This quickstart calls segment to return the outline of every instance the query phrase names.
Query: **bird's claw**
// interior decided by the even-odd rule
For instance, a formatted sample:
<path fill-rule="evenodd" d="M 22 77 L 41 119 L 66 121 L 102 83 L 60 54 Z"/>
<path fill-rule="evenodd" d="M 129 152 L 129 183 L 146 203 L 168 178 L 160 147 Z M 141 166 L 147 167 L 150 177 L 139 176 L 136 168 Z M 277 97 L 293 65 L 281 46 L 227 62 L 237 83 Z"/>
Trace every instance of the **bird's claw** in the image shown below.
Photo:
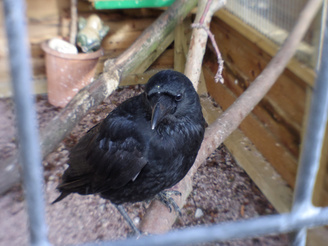
<path fill-rule="evenodd" d="M 169 210 L 171 213 L 172 211 L 172 207 L 181 217 L 182 213 L 179 207 L 171 196 L 173 195 L 177 196 L 181 196 L 181 194 L 179 191 L 175 190 L 165 190 L 167 191 L 163 191 L 157 194 L 155 198 L 156 199 L 160 200 Z"/>
<path fill-rule="evenodd" d="M 132 229 L 134 233 L 132 234 L 137 238 L 139 238 L 142 234 L 141 232 L 136 226 L 133 222 L 132 220 L 127 213 L 122 205 L 115 205 L 115 206 L 118 210 L 129 225 Z"/>

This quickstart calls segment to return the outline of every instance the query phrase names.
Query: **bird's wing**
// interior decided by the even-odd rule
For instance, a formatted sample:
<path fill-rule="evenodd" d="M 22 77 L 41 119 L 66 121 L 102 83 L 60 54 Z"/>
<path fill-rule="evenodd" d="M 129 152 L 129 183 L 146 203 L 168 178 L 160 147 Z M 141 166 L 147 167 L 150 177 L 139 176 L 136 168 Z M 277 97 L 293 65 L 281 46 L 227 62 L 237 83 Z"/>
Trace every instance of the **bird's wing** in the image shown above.
<path fill-rule="evenodd" d="M 93 168 L 89 164 L 86 159 L 88 149 L 90 149 L 98 134 L 99 130 L 99 124 L 97 124 L 87 132 L 71 150 L 69 156 L 69 162 L 68 160 L 69 167 L 64 173 L 62 178 L 62 182 L 57 187 L 65 196 L 72 192 L 77 192 L 81 194 L 91 194 L 91 184 Z M 59 198 L 55 202 L 59 201 L 63 198 Z"/>
<path fill-rule="evenodd" d="M 92 184 L 93 184 L 93 192 L 101 192 L 110 189 L 115 189 L 123 186 L 130 181 L 133 181 L 138 175 L 142 169 L 148 162 L 144 154 L 145 145 L 141 127 L 134 119 L 130 119 L 125 116 L 111 114 L 101 125 L 96 137 L 91 145 L 88 149 L 86 160 L 92 167 L 94 175 Z"/>
<path fill-rule="evenodd" d="M 106 119 L 99 124 L 89 130 L 71 150 L 68 163 L 69 167 L 65 172 L 63 176 L 63 182 L 58 187 L 59 191 L 76 192 L 83 194 L 99 193 L 111 189 L 116 189 L 123 186 L 129 182 L 135 180 L 142 169 L 148 162 L 145 152 L 147 145 L 146 140 L 148 136 L 146 127 L 147 123 L 143 111 L 142 105 L 140 101 L 141 97 L 137 97 L 126 101 L 119 106 L 108 115 Z"/>

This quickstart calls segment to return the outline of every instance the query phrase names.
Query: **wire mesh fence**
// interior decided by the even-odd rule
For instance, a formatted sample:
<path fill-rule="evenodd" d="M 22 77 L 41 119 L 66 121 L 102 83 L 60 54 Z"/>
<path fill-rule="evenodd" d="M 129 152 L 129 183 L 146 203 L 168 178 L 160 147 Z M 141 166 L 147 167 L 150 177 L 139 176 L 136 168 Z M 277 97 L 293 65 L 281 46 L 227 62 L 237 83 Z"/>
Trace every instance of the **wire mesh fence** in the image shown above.
<path fill-rule="evenodd" d="M 322 208 L 314 207 L 311 202 L 315 180 L 318 169 L 324 134 L 327 123 L 328 111 L 328 60 L 323 57 L 314 90 L 311 105 L 310 113 L 298 172 L 293 209 L 290 213 L 266 216 L 234 222 L 227 222 L 210 226 L 202 226 L 170 232 L 164 235 L 156 235 L 134 239 L 112 242 L 91 243 L 83 245 L 183 245 L 205 242 L 220 241 L 264 235 L 297 231 L 293 245 L 305 245 L 306 229 L 323 225 L 328 225 L 328 208 Z M 27 35 L 24 17 L 25 6 L 23 0 L 4 0 L 4 11 L 9 48 L 12 80 L 17 116 L 20 145 L 21 160 L 23 171 L 23 179 L 29 218 L 30 232 L 30 245 L 49 245 L 44 216 L 44 208 L 42 186 L 42 171 L 38 135 L 36 128 L 36 114 L 31 94 L 31 69 L 29 61 L 29 52 L 26 40 Z M 324 39 L 322 51 L 324 54 L 328 53 L 328 24 L 325 22 Z"/>
<path fill-rule="evenodd" d="M 226 8 L 227 10 L 258 31 L 276 44 L 281 45 L 287 37 L 289 33 L 292 29 L 302 9 L 307 1 L 305 0 L 274 0 L 276 1 L 268 0 L 235 0 L 231 1 L 227 1 Z M 310 66 L 314 67 L 316 62 L 316 56 L 317 56 L 315 48 L 318 46 L 320 29 L 320 20 L 321 12 L 312 24 L 299 47 L 296 56 L 299 60 Z"/>

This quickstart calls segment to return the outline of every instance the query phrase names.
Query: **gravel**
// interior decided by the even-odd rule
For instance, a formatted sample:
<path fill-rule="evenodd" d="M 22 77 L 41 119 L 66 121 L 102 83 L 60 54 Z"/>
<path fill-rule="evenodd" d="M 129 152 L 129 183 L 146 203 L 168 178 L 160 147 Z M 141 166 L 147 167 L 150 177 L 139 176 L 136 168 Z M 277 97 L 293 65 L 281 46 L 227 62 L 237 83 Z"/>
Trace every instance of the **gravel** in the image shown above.
<path fill-rule="evenodd" d="M 142 90 L 143 86 L 131 86 L 116 91 L 100 105 L 91 111 L 74 129 L 65 140 L 61 142 L 57 149 L 43 161 L 44 169 L 44 185 L 47 222 L 50 242 L 54 245 L 68 245 L 103 240 L 110 240 L 123 239 L 130 235 L 132 231 L 112 204 L 98 196 L 82 196 L 75 194 L 71 195 L 55 205 L 50 204 L 58 195 L 56 187 L 64 170 L 67 166 L 67 162 L 69 150 L 87 130 L 100 121 L 121 102 L 132 96 L 139 94 Z M 201 225 L 208 225 L 225 221 L 232 221 L 277 213 L 274 209 L 243 170 L 238 166 L 225 146 L 221 145 L 207 160 L 199 169 L 193 180 L 193 192 L 189 197 L 185 206 L 182 210 L 182 216 L 178 218 L 172 229 L 177 229 Z M 28 245 L 28 234 L 27 217 L 25 209 L 23 193 L 21 187 L 18 185 L 0 197 L 0 245 Z M 12 103 L 10 99 L 0 99 L 1 122 L 0 127 L 0 160 L 10 156 L 16 148 L 16 143 Z M 209 243 L 201 245 L 262 245 L 277 246 L 288 245 L 287 235 L 278 235 L 218 243 Z M 38 118 L 41 129 L 61 110 L 50 105 L 45 96 L 37 96 L 37 103 Z M 124 205 L 133 221 L 138 226 L 145 213 L 148 203 L 142 202 Z"/>

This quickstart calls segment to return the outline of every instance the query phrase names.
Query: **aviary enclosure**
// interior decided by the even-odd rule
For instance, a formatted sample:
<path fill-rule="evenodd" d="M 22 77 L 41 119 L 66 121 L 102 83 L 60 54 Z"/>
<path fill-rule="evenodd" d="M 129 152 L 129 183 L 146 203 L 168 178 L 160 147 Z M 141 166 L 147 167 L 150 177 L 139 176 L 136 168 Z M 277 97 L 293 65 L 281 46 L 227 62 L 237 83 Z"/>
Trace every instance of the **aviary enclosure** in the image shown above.
<path fill-rule="evenodd" d="M 65 108 L 61 109 L 46 105 L 47 119 L 40 131 L 40 144 L 44 167 L 44 181 L 52 181 L 52 186 L 46 185 L 46 201 L 51 200 L 49 190 L 54 188 L 65 166 L 66 147 L 70 145 L 80 128 L 73 128 L 84 118 L 93 121 L 90 117 L 103 117 L 102 112 L 111 110 L 120 99 L 119 95 L 110 96 L 116 90 L 145 83 L 152 74 L 163 69 L 173 69 L 183 72 L 192 80 L 202 99 L 204 115 L 209 125 L 202 147 L 191 172 L 177 187 L 184 195 L 176 200 L 182 208 L 193 187 L 192 178 L 208 156 L 223 142 L 235 161 L 247 174 L 278 214 L 249 219 L 237 217 L 246 221 L 235 224 L 227 219 L 226 223 L 205 227 L 194 227 L 158 236 L 143 237 L 134 242 L 134 238 L 123 242 L 108 242 L 108 245 L 147 245 L 182 244 L 225 240 L 259 236 L 267 234 L 295 232 L 290 236 L 295 245 L 326 245 L 328 240 L 326 227 L 316 226 L 328 224 L 327 207 L 328 203 L 327 168 L 328 161 L 327 152 L 328 137 L 325 128 L 327 121 L 327 95 L 324 91 L 327 77 L 324 73 L 327 61 L 322 55 L 327 48 L 325 43 L 326 27 L 326 1 L 312 0 L 307 1 L 257 0 L 200 1 L 196 10 L 197 1 L 176 1 L 169 7 L 110 10 L 98 7 L 109 0 L 77 1 L 77 15 L 87 17 L 94 13 L 111 29 L 101 43 L 105 53 L 99 60 L 93 82 L 78 93 Z M 17 21 L 27 20 L 29 46 L 31 58 L 26 65 L 32 66 L 33 94 L 38 95 L 38 103 L 46 104 L 47 83 L 44 55 L 40 43 L 54 37 L 69 37 L 72 20 L 72 6 L 68 1 L 54 0 L 48 1 L 26 0 L 27 9 Z M 23 196 L 9 196 L 19 190 L 20 176 L 26 177 L 27 168 L 20 172 L 16 135 L 3 136 L 1 144 L 0 186 L 3 215 L 8 215 L 9 208 L 15 209 L 14 200 L 24 200 Z M 11 99 L 12 95 L 9 61 L 15 57 L 15 48 L 7 49 L 16 43 L 9 39 L 14 36 L 16 22 L 11 22 L 11 7 L 21 7 L 18 2 L 16 6 L 9 1 L 3 1 L 2 30 L 7 28 L 8 40 L 5 31 L 0 32 L 1 45 L 0 92 L 2 103 L 12 111 Z M 170 212 L 159 203 L 153 201 L 147 209 L 142 205 L 138 205 L 144 212 L 140 226 L 143 231 L 156 234 L 169 231 L 176 220 L 176 214 Z M 43 223 L 43 216 L 39 217 L 41 225 L 32 225 L 37 219 L 30 218 L 31 245 L 47 245 L 47 238 Z M 106 210 L 108 205 L 101 201 L 95 206 L 95 200 L 85 200 L 91 210 L 81 211 L 77 208 L 68 211 L 81 219 L 80 230 L 88 223 L 88 215 L 95 215 L 94 207 L 99 207 Z M 59 239 L 66 233 L 62 231 L 52 237 L 62 244 L 71 242 Z M 94 227 L 98 228 L 120 218 L 110 213 L 110 220 Z M 48 163 L 58 163 L 56 175 L 51 175 L 52 167 Z M 271 245 L 285 245 L 287 240 L 281 238 Z M 11 221 L 8 217 L 8 224 L 19 229 L 18 221 Z M 64 204 L 56 216 L 68 209 L 69 203 Z M 9 112 L 3 109 L 2 117 L 13 117 Z M 240 215 L 245 214 L 246 202 L 240 208 Z M 317 121 L 321 120 L 322 124 L 306 129 Z M 41 191 L 30 191 L 37 196 L 42 198 Z M 0 244 L 9 245 L 3 235 Z M 97 240 L 107 239 L 106 235 L 98 235 Z M 244 241 L 246 245 L 253 245 L 257 241 Z M 21 98 L 15 93 L 16 106 Z M 10 210 L 10 214 L 15 218 L 15 211 Z M 47 213 L 55 208 L 46 207 Z M 2 129 L 2 133 L 8 131 L 9 127 Z M 212 210 L 213 217 L 219 210 Z M 28 211 L 33 211 L 33 202 Z M 28 176 L 25 183 L 29 187 Z M 30 194 L 27 186 L 25 194 Z M 79 243 L 91 242 L 87 239 Z M 12 30 L 7 24 L 12 23 Z M 63 220 L 66 225 L 71 222 Z"/>

